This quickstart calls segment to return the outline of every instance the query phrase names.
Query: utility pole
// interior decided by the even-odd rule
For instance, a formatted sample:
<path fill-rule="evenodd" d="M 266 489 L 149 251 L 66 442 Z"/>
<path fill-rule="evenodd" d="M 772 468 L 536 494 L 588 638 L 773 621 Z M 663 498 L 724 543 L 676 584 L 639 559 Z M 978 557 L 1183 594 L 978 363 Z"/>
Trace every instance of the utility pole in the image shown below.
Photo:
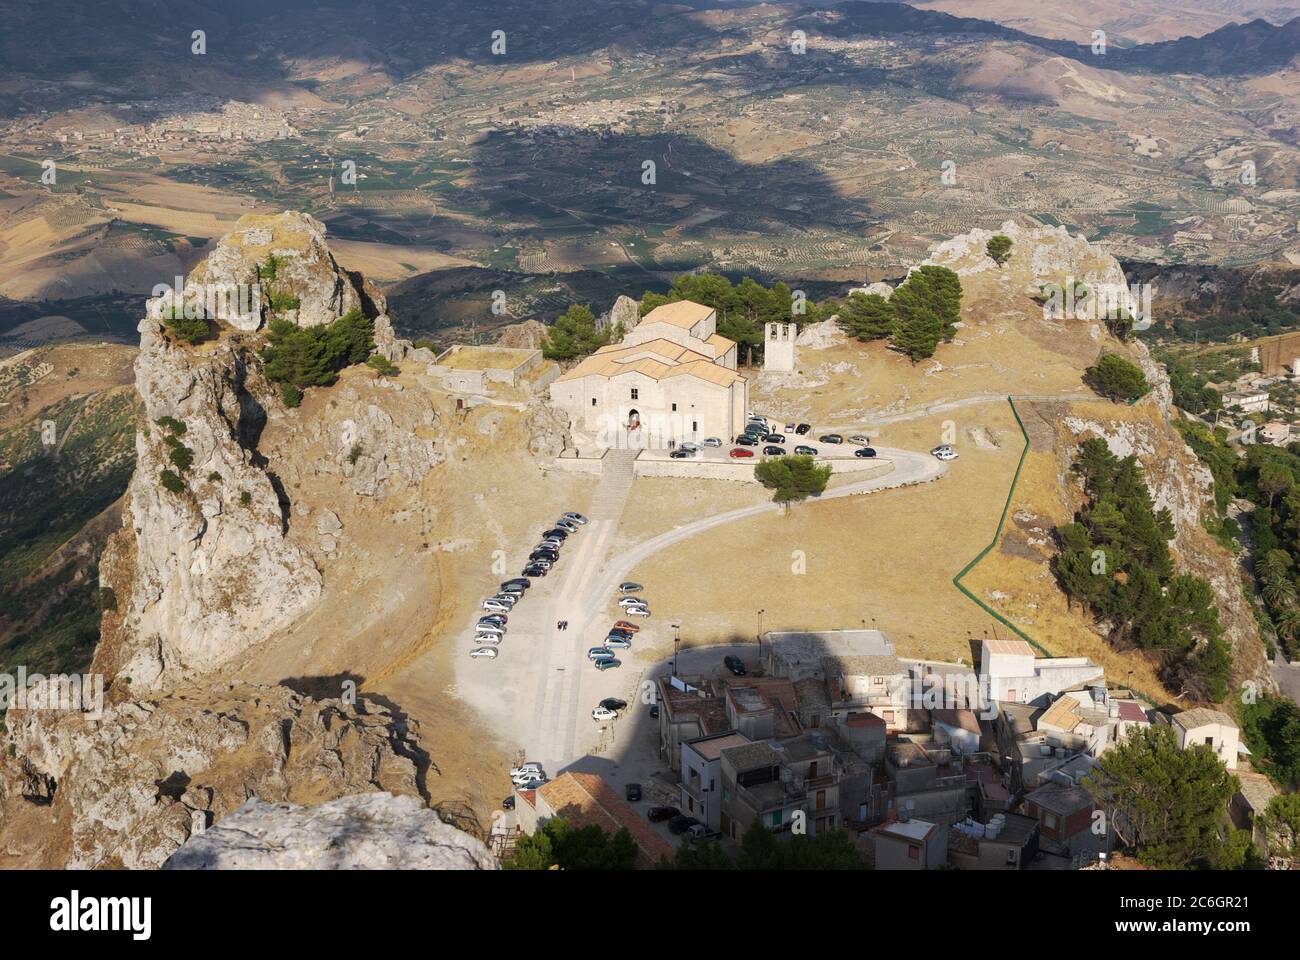
<path fill-rule="evenodd" d="M 761 665 L 762 650 L 763 616 L 765 612 L 765 608 L 761 608 L 757 611 L 758 627 L 757 637 L 758 657 Z"/>

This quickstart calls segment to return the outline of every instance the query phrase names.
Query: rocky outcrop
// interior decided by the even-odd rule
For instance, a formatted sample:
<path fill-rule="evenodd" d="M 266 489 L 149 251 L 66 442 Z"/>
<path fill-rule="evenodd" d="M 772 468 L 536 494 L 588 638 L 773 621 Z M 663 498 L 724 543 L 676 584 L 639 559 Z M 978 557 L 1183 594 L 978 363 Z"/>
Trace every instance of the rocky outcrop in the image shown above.
<path fill-rule="evenodd" d="M 353 869 L 492 870 L 499 866 L 482 842 L 441 821 L 438 815 L 409 796 L 396 796 L 386 793 L 367 793 L 308 807 L 250 799 L 217 825 L 192 837 L 162 865 L 166 870 L 255 869 L 332 870 Z"/>
<path fill-rule="evenodd" d="M 504 327 L 497 341 L 496 346 L 520 349 L 541 349 L 542 339 L 546 333 L 546 326 L 539 321 L 530 319 Z"/>
<path fill-rule="evenodd" d="M 0 809 L 6 816 L 31 804 L 42 810 L 49 834 L 40 846 L 66 854 L 25 864 L 69 868 L 157 868 L 193 834 L 231 813 L 252 796 L 274 802 L 313 804 L 351 794 L 381 790 L 414 798 L 420 796 L 422 759 L 409 724 L 368 701 L 315 700 L 282 687 L 223 684 L 210 687 L 193 687 L 156 697 L 129 697 L 106 705 L 99 715 L 12 708 L 7 714 L 0 763 Z"/>
<path fill-rule="evenodd" d="M 527 407 L 524 418 L 524 426 L 528 439 L 528 450 L 533 456 L 544 459 L 550 459 L 558 456 L 572 444 L 570 432 L 571 421 L 567 413 L 539 399 L 534 399 Z"/>
<path fill-rule="evenodd" d="M 112 636 L 96 650 L 95 669 L 110 676 L 127 675 L 141 690 L 159 686 L 166 671 L 179 676 L 208 671 L 268 637 L 318 600 L 322 576 L 308 557 L 285 539 L 286 524 L 281 492 L 258 452 L 257 441 L 270 407 L 280 404 L 261 372 L 253 344 L 236 334 L 202 351 L 170 342 L 159 322 L 147 319 L 140 323 L 141 345 L 136 364 L 136 386 L 147 415 L 136 439 L 137 467 L 128 488 L 124 530 L 111 541 L 101 578 L 125 605 Z M 111 580 L 114 566 L 132 565 L 127 596 Z M 174 449 L 189 450 L 190 464 L 184 471 L 172 461 Z M 169 490 L 162 480 L 167 470 L 179 485 Z"/>
<path fill-rule="evenodd" d="M 639 321 L 639 305 L 637 301 L 626 295 L 620 295 L 615 301 L 608 313 L 601 316 L 597 320 L 597 329 L 618 329 L 620 325 L 624 335 L 632 331 Z"/>

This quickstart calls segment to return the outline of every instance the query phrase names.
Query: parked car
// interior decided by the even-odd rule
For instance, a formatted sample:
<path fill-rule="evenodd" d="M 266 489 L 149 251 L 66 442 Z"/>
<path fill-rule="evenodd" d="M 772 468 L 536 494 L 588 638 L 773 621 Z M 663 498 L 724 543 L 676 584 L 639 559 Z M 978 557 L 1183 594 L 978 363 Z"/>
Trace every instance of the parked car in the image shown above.
<path fill-rule="evenodd" d="M 628 640 L 632 639 L 633 634 L 635 631 L 615 626 L 610 628 L 608 632 L 608 636 L 618 636 Z"/>
<path fill-rule="evenodd" d="M 657 823 L 669 820 L 680 815 L 680 809 L 670 806 L 656 806 L 651 808 L 647 813 L 647 819 L 651 822 Z"/>
<path fill-rule="evenodd" d="M 746 668 L 743 662 L 739 657 L 733 655 L 729 655 L 724 658 L 724 664 L 731 673 L 736 676 L 747 676 Z"/>
<path fill-rule="evenodd" d="M 860 458 L 875 458 L 877 455 L 876 449 L 869 447 L 864 447 L 854 451 L 854 456 Z"/>
<path fill-rule="evenodd" d="M 569 534 L 567 530 L 557 527 L 544 531 L 541 536 L 545 539 L 555 538 L 561 541 L 566 541 Z"/>
<path fill-rule="evenodd" d="M 736 444 L 743 446 L 753 446 L 757 445 L 758 441 L 754 436 L 747 434 L 742 434 L 736 437 Z"/>
<path fill-rule="evenodd" d="M 867 445 L 870 441 L 868 437 L 864 435 L 858 434 L 850 437 L 849 441 L 856 444 L 863 445 Z"/>
<path fill-rule="evenodd" d="M 649 608 L 645 606 L 641 606 L 637 607 L 628 607 L 625 612 L 630 616 L 647 617 L 651 617 L 651 612 Z"/>
<path fill-rule="evenodd" d="M 784 426 L 784 433 L 791 433 L 795 432 L 796 426 L 794 423 L 786 423 Z"/>
<path fill-rule="evenodd" d="M 593 661 L 593 664 L 597 670 L 603 671 L 609 669 L 617 668 L 621 667 L 621 661 L 616 658 L 603 658 Z"/>
<path fill-rule="evenodd" d="M 639 606 L 643 606 L 646 602 L 643 598 L 636 596 L 623 596 L 618 600 L 618 604 L 623 607 Z"/>
<path fill-rule="evenodd" d="M 640 629 L 640 627 L 626 620 L 619 620 L 614 623 L 612 629 L 618 629 L 632 633 L 637 633 Z"/>
<path fill-rule="evenodd" d="M 610 649 L 630 649 L 631 643 L 627 637 L 610 635 L 605 640 L 605 645 Z"/>
<path fill-rule="evenodd" d="M 511 594 L 498 593 L 491 598 L 489 598 L 506 604 L 507 606 L 512 608 L 519 601 L 519 596 Z"/>
<path fill-rule="evenodd" d="M 589 648 L 587 655 L 589 660 L 594 660 L 602 658 L 612 658 L 615 656 L 612 650 L 604 646 Z"/>
<path fill-rule="evenodd" d="M 951 445 L 943 444 L 931 450 L 931 454 L 941 461 L 948 461 L 956 459 L 959 455 Z"/>
<path fill-rule="evenodd" d="M 600 701 L 599 706 L 616 711 L 623 710 L 628 706 L 627 702 L 617 698 L 606 698 Z"/>
<path fill-rule="evenodd" d="M 481 607 L 486 610 L 493 612 L 508 613 L 511 608 L 508 604 L 489 598 L 482 602 Z"/>
<path fill-rule="evenodd" d="M 619 592 L 625 594 L 635 593 L 644 589 L 643 585 L 635 582 L 628 581 L 620 584 L 618 588 Z"/>
<path fill-rule="evenodd" d="M 781 447 L 773 445 L 763 447 L 762 454 L 766 456 L 781 456 L 785 454 L 785 450 Z"/>
<path fill-rule="evenodd" d="M 799 423 L 795 430 L 795 433 L 802 436 L 808 434 L 811 430 L 811 425 L 806 423 Z"/>
<path fill-rule="evenodd" d="M 618 716 L 615 711 L 602 707 L 598 707 L 592 710 L 591 715 L 593 719 L 599 722 L 606 722 L 614 719 Z"/>
<path fill-rule="evenodd" d="M 685 834 L 686 838 L 690 843 L 695 844 L 702 840 L 714 838 L 721 836 L 719 832 L 709 830 L 705 824 L 700 823 L 689 826 Z"/>
<path fill-rule="evenodd" d="M 508 616 L 504 614 L 487 614 L 479 617 L 479 623 L 487 623 L 504 626 L 508 623 Z"/>
<path fill-rule="evenodd" d="M 541 762 L 526 762 L 517 767 L 510 770 L 511 779 L 527 774 L 534 776 L 539 776 L 543 775 L 543 768 Z"/>
<path fill-rule="evenodd" d="M 694 453 L 699 451 L 700 449 L 699 445 L 693 442 L 688 441 L 680 443 L 680 449 L 689 453 Z"/>
<path fill-rule="evenodd" d="M 736 459 L 747 458 L 751 458 L 755 455 L 752 450 L 745 449 L 744 447 L 736 447 L 730 451 L 729 456 Z"/>
<path fill-rule="evenodd" d="M 479 644 L 485 644 L 495 646 L 499 646 L 503 640 L 503 634 L 498 634 L 476 633 L 472 642 Z"/>
<path fill-rule="evenodd" d="M 545 577 L 549 571 L 549 564 L 542 565 L 534 561 L 524 568 L 523 574 L 532 577 Z"/>
<path fill-rule="evenodd" d="M 471 658 L 478 658 L 495 659 L 498 655 L 498 650 L 494 647 L 487 646 L 476 648 L 470 652 Z"/>
<path fill-rule="evenodd" d="M 522 791 L 540 789 L 548 781 L 544 779 L 534 779 L 517 785 L 518 789 Z"/>
<path fill-rule="evenodd" d="M 704 438 L 702 444 L 707 447 L 719 448 L 723 445 L 723 441 L 719 438 L 715 437 Z"/>
<path fill-rule="evenodd" d="M 658 719 L 660 714 L 660 708 L 657 702 L 650 705 L 649 712 L 650 719 Z"/>
<path fill-rule="evenodd" d="M 639 802 L 642 798 L 641 784 L 633 782 L 625 785 L 625 800 L 628 802 Z"/>
<path fill-rule="evenodd" d="M 504 627 L 499 625 L 478 623 L 475 628 L 476 633 L 482 635 L 494 635 L 499 637 L 504 635 L 506 631 Z"/>
<path fill-rule="evenodd" d="M 770 433 L 763 437 L 764 441 L 769 443 L 782 444 L 786 443 L 786 437 L 781 433 Z"/>
<path fill-rule="evenodd" d="M 669 452 L 669 457 L 672 459 L 679 459 L 694 458 L 694 453 L 693 452 L 680 449 L 676 449 Z"/>
<path fill-rule="evenodd" d="M 561 518 L 556 521 L 555 527 L 558 529 L 563 530 L 569 533 L 576 533 L 578 529 L 578 525 L 563 518 Z"/>
<path fill-rule="evenodd" d="M 563 513 L 562 518 L 579 525 L 586 525 L 589 521 L 585 516 L 579 513 L 571 511 Z"/>
<path fill-rule="evenodd" d="M 518 598 L 522 598 L 525 592 L 526 588 L 515 584 L 509 584 L 499 588 L 499 595 L 507 595 L 514 596 Z"/>
<path fill-rule="evenodd" d="M 553 562 L 559 559 L 558 551 L 550 549 L 542 549 L 540 550 L 534 550 L 529 556 L 529 561 L 545 560 Z"/>
<path fill-rule="evenodd" d="M 820 436 L 818 441 L 835 445 L 841 444 L 845 441 L 842 435 L 832 433 Z"/>
<path fill-rule="evenodd" d="M 514 809 L 515 805 L 515 800 L 514 796 L 508 796 L 501 801 L 501 806 L 503 810 L 510 811 Z"/>
<path fill-rule="evenodd" d="M 682 834 L 692 826 L 700 823 L 696 818 L 681 814 L 679 814 L 668 821 L 668 828 L 670 832 L 676 835 Z"/>
<path fill-rule="evenodd" d="M 526 590 L 532 585 L 528 578 L 520 577 L 503 582 L 500 587 L 504 588 L 511 585 L 520 586 Z"/>
<path fill-rule="evenodd" d="M 806 445 L 797 445 L 794 450 L 795 454 L 809 456 L 817 456 L 818 452 L 817 448 Z"/>

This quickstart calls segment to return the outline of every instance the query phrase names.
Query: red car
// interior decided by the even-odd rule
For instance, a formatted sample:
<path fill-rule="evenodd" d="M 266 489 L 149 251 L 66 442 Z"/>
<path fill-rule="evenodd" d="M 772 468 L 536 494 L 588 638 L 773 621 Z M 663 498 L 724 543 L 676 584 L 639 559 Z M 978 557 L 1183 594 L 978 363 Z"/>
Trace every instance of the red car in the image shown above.
<path fill-rule="evenodd" d="M 616 628 L 629 631 L 634 633 L 639 632 L 640 627 L 626 620 L 619 620 L 614 623 L 614 628 Z"/>
<path fill-rule="evenodd" d="M 752 450 L 741 447 L 736 447 L 731 450 L 729 456 L 732 458 L 750 458 L 754 457 L 754 452 Z"/>

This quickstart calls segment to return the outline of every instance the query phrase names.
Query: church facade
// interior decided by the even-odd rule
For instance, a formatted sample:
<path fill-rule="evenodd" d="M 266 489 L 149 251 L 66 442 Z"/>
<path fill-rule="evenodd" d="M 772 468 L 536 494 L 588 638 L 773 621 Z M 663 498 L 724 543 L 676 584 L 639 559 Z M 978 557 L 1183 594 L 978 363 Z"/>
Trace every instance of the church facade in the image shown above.
<path fill-rule="evenodd" d="M 549 385 L 551 403 L 571 414 L 574 429 L 590 436 L 598 447 L 630 445 L 657 448 L 716 436 L 726 442 L 743 430 L 748 407 L 748 381 L 737 370 L 737 344 L 716 333 L 716 313 L 712 308 L 686 300 L 652 309 L 618 344 L 607 344 Z"/>

